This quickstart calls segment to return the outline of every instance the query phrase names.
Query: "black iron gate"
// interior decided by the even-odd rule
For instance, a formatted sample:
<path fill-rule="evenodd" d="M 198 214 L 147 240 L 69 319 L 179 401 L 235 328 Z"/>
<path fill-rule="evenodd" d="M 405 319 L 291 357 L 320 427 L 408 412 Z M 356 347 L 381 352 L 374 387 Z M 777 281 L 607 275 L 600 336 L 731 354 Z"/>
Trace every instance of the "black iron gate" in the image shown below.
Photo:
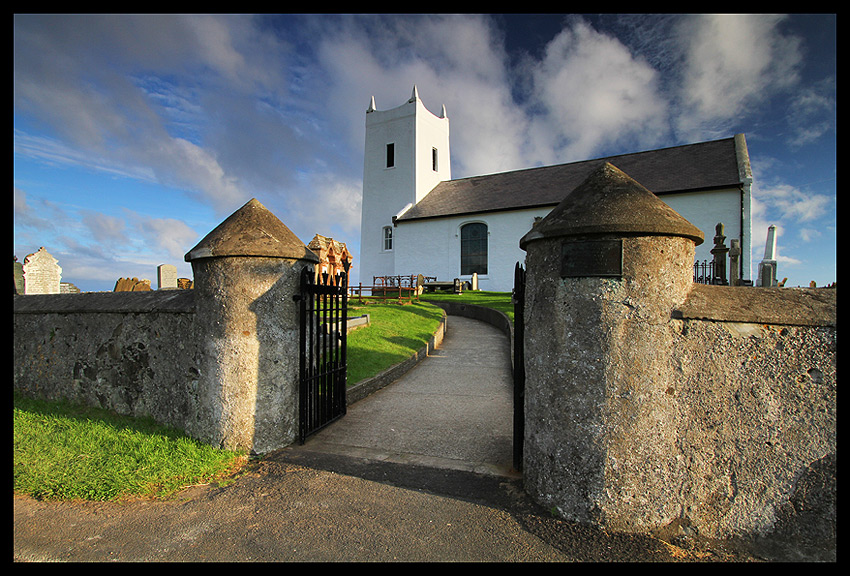
<path fill-rule="evenodd" d="M 307 267 L 302 271 L 300 293 L 297 298 L 300 306 L 300 394 L 299 407 L 300 413 L 299 438 L 302 445 L 306 438 L 346 414 L 347 328 L 347 273 L 336 275 L 320 274 L 317 279 L 314 270 Z"/>
<path fill-rule="evenodd" d="M 518 261 L 515 267 L 515 274 L 513 295 L 514 315 L 514 361 L 513 370 L 514 392 L 513 435 L 513 465 L 515 470 L 522 471 L 524 432 L 524 403 L 525 381 L 524 346 L 524 315 L 526 271 Z"/>

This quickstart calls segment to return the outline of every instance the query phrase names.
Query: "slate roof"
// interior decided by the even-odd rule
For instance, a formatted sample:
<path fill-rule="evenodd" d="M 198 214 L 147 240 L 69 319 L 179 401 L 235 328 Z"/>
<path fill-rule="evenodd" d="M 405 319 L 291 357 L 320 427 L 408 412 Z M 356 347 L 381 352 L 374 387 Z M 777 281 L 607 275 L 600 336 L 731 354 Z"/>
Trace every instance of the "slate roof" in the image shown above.
<path fill-rule="evenodd" d="M 551 206 L 557 205 L 598 167 L 607 162 L 615 166 L 656 195 L 737 186 L 742 182 L 739 170 L 736 137 L 719 140 L 564 164 L 505 172 L 442 182 L 396 221 L 401 222 L 430 218 Z"/>

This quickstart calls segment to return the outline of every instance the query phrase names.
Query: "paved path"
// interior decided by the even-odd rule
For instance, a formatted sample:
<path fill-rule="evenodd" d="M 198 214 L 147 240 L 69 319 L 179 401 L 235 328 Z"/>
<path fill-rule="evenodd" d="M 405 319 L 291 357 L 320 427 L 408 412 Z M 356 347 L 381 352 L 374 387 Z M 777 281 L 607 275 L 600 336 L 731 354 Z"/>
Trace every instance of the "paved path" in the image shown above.
<path fill-rule="evenodd" d="M 342 455 L 364 459 L 513 477 L 519 476 L 512 469 L 513 387 L 510 360 L 510 344 L 504 333 L 486 323 L 458 316 L 449 316 L 447 320 L 447 332 L 440 347 L 397 381 L 349 407 L 344 417 L 308 439 L 303 445 L 288 450 Z"/>

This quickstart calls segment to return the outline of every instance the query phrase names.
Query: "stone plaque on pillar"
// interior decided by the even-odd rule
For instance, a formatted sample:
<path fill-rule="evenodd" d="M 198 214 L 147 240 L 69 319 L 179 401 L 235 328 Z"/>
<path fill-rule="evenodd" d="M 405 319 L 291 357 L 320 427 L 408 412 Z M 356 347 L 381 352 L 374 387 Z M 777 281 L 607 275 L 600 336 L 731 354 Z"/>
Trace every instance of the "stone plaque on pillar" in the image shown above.
<path fill-rule="evenodd" d="M 562 244 L 561 257 L 561 277 L 614 277 L 618 278 L 622 276 L 622 239 L 600 239 L 596 240 L 586 240 L 566 241 Z"/>

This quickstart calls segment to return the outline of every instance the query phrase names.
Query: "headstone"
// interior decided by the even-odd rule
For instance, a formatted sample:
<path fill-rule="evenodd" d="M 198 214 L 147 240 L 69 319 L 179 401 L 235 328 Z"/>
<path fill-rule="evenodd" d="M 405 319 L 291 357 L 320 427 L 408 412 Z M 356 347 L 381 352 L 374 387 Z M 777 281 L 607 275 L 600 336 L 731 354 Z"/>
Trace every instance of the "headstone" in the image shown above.
<path fill-rule="evenodd" d="M 776 228 L 773 224 L 768 229 L 767 239 L 765 247 L 764 260 L 771 261 L 775 260 L 776 244 Z"/>
<path fill-rule="evenodd" d="M 61 269 L 58 265 L 58 261 L 41 246 L 37 252 L 29 255 L 25 259 L 23 265 L 24 290 L 26 294 L 60 294 Z"/>
<path fill-rule="evenodd" d="M 712 284 L 725 285 L 728 283 L 726 276 L 726 257 L 729 250 L 725 245 L 725 238 L 724 226 L 721 222 L 716 225 L 716 234 L 714 238 L 714 246 L 710 252 L 713 256 L 714 262 L 714 267 L 712 280 Z"/>
<path fill-rule="evenodd" d="M 178 289 L 177 276 L 177 271 L 176 266 L 167 264 L 162 264 L 157 269 L 158 289 L 162 290 L 165 289 Z"/>

